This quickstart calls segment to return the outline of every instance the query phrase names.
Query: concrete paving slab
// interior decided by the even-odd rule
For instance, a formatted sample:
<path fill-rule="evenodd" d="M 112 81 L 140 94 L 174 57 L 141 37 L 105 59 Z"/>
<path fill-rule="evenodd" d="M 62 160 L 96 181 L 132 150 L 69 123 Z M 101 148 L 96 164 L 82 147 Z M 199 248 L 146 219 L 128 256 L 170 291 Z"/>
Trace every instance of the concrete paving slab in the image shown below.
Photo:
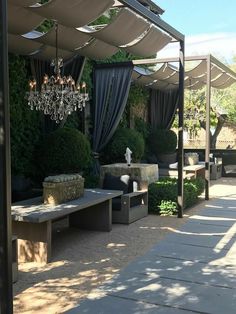
<path fill-rule="evenodd" d="M 183 260 L 190 260 L 196 262 L 208 263 L 213 262 L 217 263 L 217 261 L 226 258 L 227 251 L 222 250 L 218 251 L 204 247 L 196 246 L 185 244 L 170 243 L 169 241 L 164 241 L 159 244 L 151 249 L 145 256 L 146 259 L 151 259 L 155 260 L 155 258 L 161 256 L 166 257 Z M 229 265 L 233 264 L 229 260 Z"/>
<path fill-rule="evenodd" d="M 226 267 L 222 268 L 221 266 L 204 264 L 191 261 L 186 261 L 163 257 L 157 257 L 155 260 L 151 259 L 143 259 L 141 258 L 129 264 L 120 274 L 117 279 L 121 280 L 128 277 L 133 273 L 146 274 L 153 278 L 157 278 L 161 277 L 165 278 L 181 280 L 213 286 L 233 288 L 236 289 L 236 265 L 230 267 Z"/>
<path fill-rule="evenodd" d="M 229 197 L 223 197 L 215 199 L 211 199 L 210 201 L 205 204 L 205 208 L 212 208 L 217 211 L 220 210 L 226 211 L 230 211 L 235 212 L 236 208 L 235 201 L 236 196 L 231 198 Z"/>
<path fill-rule="evenodd" d="M 223 219 L 235 219 L 236 221 L 236 210 L 232 211 L 233 210 L 217 210 L 217 211 L 213 209 L 209 208 L 205 209 L 204 209 L 198 212 L 198 215 L 203 216 L 215 217 L 219 217 Z M 189 217 L 191 219 L 192 217 L 193 216 Z"/>
<path fill-rule="evenodd" d="M 195 215 L 189 218 L 187 223 L 179 230 L 169 235 L 161 242 L 156 245 L 146 254 L 131 263 L 111 280 L 103 285 L 96 291 L 101 297 L 96 300 L 87 300 L 81 303 L 81 306 L 77 312 L 67 312 L 71 314 L 78 313 L 99 313 L 103 314 L 118 313 L 175 313 L 234 314 L 236 307 L 236 194 L 231 183 L 228 188 L 224 196 L 203 203 L 203 208 Z M 223 190 L 223 184 L 217 188 Z"/>
<path fill-rule="evenodd" d="M 167 241 L 171 243 L 183 244 L 187 244 L 192 245 L 215 249 L 218 250 L 229 250 L 232 246 L 234 243 L 236 239 L 234 237 L 216 236 L 207 235 L 191 234 L 186 235 L 185 233 L 177 232 L 176 233 L 172 233 L 165 237 L 165 241 Z"/>
<path fill-rule="evenodd" d="M 191 222 L 193 223 L 187 223 L 181 227 L 180 231 L 184 231 L 189 233 L 211 235 L 217 235 L 221 236 L 229 232 L 231 227 L 227 226 L 217 225 L 208 224 L 204 223 L 205 224 L 201 223 Z"/>
<path fill-rule="evenodd" d="M 109 314 L 113 314 L 111 313 L 118 314 L 128 314 L 132 313 L 137 314 L 158 314 L 156 313 L 165 314 L 187 314 L 193 312 L 178 309 L 169 307 L 160 306 L 153 304 L 142 302 L 140 302 L 124 298 L 110 296 L 106 296 L 99 299 L 91 300 L 84 300 L 78 307 L 63 313 L 68 314 Z"/>
<path fill-rule="evenodd" d="M 231 227 L 235 225 L 236 227 L 236 219 L 228 218 L 217 217 L 202 215 L 198 214 L 200 215 L 193 215 L 193 216 L 189 218 L 188 224 L 191 223 L 205 224 L 209 225 L 209 224 L 217 226 L 219 225 L 220 226 Z"/>
<path fill-rule="evenodd" d="M 154 279 L 150 276 L 142 276 L 138 274 L 132 277 L 129 276 L 126 282 L 123 277 L 119 286 L 119 284 L 114 287 L 106 288 L 109 295 L 122 297 L 134 300 L 146 302 L 161 305 L 165 305 L 196 312 L 214 314 L 232 314 L 235 312 L 236 304 L 236 290 L 227 288 L 215 287 L 178 280 L 161 278 Z"/>

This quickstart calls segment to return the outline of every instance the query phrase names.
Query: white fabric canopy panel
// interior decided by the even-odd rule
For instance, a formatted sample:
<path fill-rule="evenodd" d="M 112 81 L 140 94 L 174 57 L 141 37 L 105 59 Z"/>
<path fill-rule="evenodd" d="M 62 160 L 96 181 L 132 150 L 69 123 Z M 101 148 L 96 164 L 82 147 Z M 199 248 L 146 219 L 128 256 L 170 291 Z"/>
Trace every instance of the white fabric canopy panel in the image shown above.
<path fill-rule="evenodd" d="M 192 78 L 188 77 L 185 77 L 184 84 L 184 85 L 186 88 L 190 88 L 194 85 L 199 82 L 199 79 L 198 78 L 194 78 L 190 77 Z M 205 82 L 204 83 L 205 85 Z"/>
<path fill-rule="evenodd" d="M 29 55 L 33 54 L 41 48 L 42 46 L 41 44 L 25 38 L 20 35 L 8 34 L 8 48 L 9 52 L 17 54 L 25 55 Z"/>
<path fill-rule="evenodd" d="M 134 44 L 126 47 L 121 47 L 123 48 L 128 52 L 138 56 L 149 57 L 154 55 L 160 50 L 166 46 L 167 44 L 171 42 L 171 37 L 164 33 L 154 26 L 151 26 L 151 27 L 148 32 L 144 35 L 144 37 Z"/>
<path fill-rule="evenodd" d="M 145 75 L 157 80 L 158 81 L 149 87 L 153 88 L 156 87 L 157 82 L 160 82 L 163 84 L 159 84 L 158 89 L 164 89 L 168 88 L 169 89 L 178 87 L 179 77 L 179 71 L 169 64 L 165 63 L 155 72 Z M 206 85 L 207 77 L 207 64 L 206 60 L 202 60 L 202 61 L 192 69 L 185 72 L 185 77 L 184 84 L 185 88 L 192 90 L 202 89 Z M 212 87 L 221 89 L 226 88 L 230 86 L 236 82 L 236 79 L 229 74 L 225 72 L 226 71 L 213 63 L 211 66 L 211 85 Z M 140 79 L 141 70 L 136 67 L 135 71 L 140 73 L 138 79 L 140 83 L 144 80 Z"/>
<path fill-rule="evenodd" d="M 49 46 L 43 46 L 37 54 L 35 54 L 35 57 L 39 59 L 51 60 L 56 58 L 56 51 L 55 47 Z M 61 49 L 58 49 L 58 56 L 59 58 L 68 59 L 72 57 L 75 53 L 73 53 L 73 52 Z"/>
<path fill-rule="evenodd" d="M 151 85 L 155 82 L 154 81 L 150 76 L 141 75 L 137 80 L 137 83 L 144 86 Z"/>
<path fill-rule="evenodd" d="M 58 21 L 58 23 L 71 27 L 80 27 L 86 25 L 95 20 L 114 4 L 114 0 L 101 0 L 103 1 L 93 0 L 51 0 L 51 1 L 43 5 L 36 7 L 32 8 L 31 10 L 39 15 L 40 15 L 49 19 L 53 19 Z"/>
<path fill-rule="evenodd" d="M 229 77 L 227 81 L 221 85 L 218 85 L 217 88 L 219 89 L 223 89 L 229 87 L 234 83 L 236 82 L 236 80 L 234 78 L 230 77 Z"/>
<path fill-rule="evenodd" d="M 127 8 L 121 8 L 118 14 L 108 25 L 97 31 L 89 32 L 87 24 L 102 15 L 105 11 L 113 6 L 115 0 L 52 0 L 42 5 L 32 0 L 9 0 L 9 34 L 24 35 L 45 46 L 55 46 L 55 34 L 52 28 L 49 32 L 40 36 L 31 36 L 31 33 L 46 19 L 56 20 L 59 25 L 58 47 L 62 50 L 76 52 L 87 57 L 99 60 L 112 56 L 120 49 L 125 50 L 133 54 L 145 57 L 154 55 L 172 40 L 170 36 L 163 32 L 133 11 Z M 20 46 L 18 52 L 15 45 L 14 52 L 20 54 L 25 48 Z M 75 29 L 83 26 L 83 32 Z M 18 40 L 20 45 L 24 41 Z M 31 45 L 28 42 L 27 47 Z"/>
<path fill-rule="evenodd" d="M 217 66 L 213 65 L 211 69 L 211 80 L 213 80 L 217 78 L 217 77 L 223 73 L 221 68 L 220 70 Z"/>
<path fill-rule="evenodd" d="M 201 61 L 197 66 L 196 66 L 192 69 L 188 71 L 185 71 L 185 76 L 191 77 L 194 78 L 203 76 L 206 72 L 207 68 L 207 65 L 206 60 Z"/>
<path fill-rule="evenodd" d="M 131 80 L 133 81 L 137 80 L 140 76 L 140 74 L 138 72 L 134 71 L 132 73 Z"/>
<path fill-rule="evenodd" d="M 150 75 L 152 78 L 162 80 L 166 79 L 171 76 L 175 74 L 176 72 L 176 70 L 168 64 L 166 64 L 166 63 L 162 65 L 160 69 L 157 70 L 157 71 Z"/>
<path fill-rule="evenodd" d="M 141 86 L 153 89 L 156 89 L 163 90 L 176 88 L 176 86 L 167 82 L 166 80 L 158 80 L 151 77 L 153 76 L 149 75 L 143 75 L 139 73 L 138 68 L 135 68 L 132 74 L 132 78 L 135 83 Z"/>
<path fill-rule="evenodd" d="M 151 87 L 151 89 L 160 90 L 165 90 L 176 89 L 177 87 L 175 85 L 169 84 L 164 81 L 158 81 L 154 83 Z"/>
<path fill-rule="evenodd" d="M 197 82 L 191 86 L 187 87 L 187 88 L 191 90 L 196 90 L 201 89 L 207 84 L 204 82 L 199 81 Z"/>
<path fill-rule="evenodd" d="M 217 88 L 224 88 L 225 83 L 227 85 L 228 85 L 227 82 L 232 82 L 229 86 L 235 82 L 235 80 L 230 76 L 226 73 L 221 74 L 217 79 L 216 79 L 211 82 L 211 86 Z M 230 80 L 231 79 L 233 80 Z"/>
<path fill-rule="evenodd" d="M 12 3 L 18 6 L 25 7 L 27 7 L 33 5 L 37 3 L 37 0 L 8 0 L 8 2 Z"/>
<path fill-rule="evenodd" d="M 179 72 L 175 72 L 173 75 L 165 79 L 165 81 L 169 83 L 170 84 L 172 84 L 177 85 L 179 81 Z"/>
<path fill-rule="evenodd" d="M 74 28 L 72 28 L 66 27 L 62 25 L 58 25 L 58 46 L 59 48 L 72 51 L 83 46 L 87 43 L 92 39 L 92 37 L 79 31 Z M 53 27 L 50 31 L 40 37 L 34 39 L 37 41 L 46 45 L 54 46 L 56 45 L 55 40 L 56 35 L 55 32 L 55 27 Z"/>
<path fill-rule="evenodd" d="M 86 46 L 76 50 L 76 51 L 79 55 L 88 57 L 92 59 L 99 60 L 101 60 L 109 57 L 113 55 L 118 52 L 118 48 L 114 46 L 108 44 L 102 41 L 95 39 L 93 39 L 90 43 L 86 45 Z"/>
<path fill-rule="evenodd" d="M 119 46 L 128 44 L 134 40 L 146 31 L 147 31 L 150 25 L 147 21 L 130 10 L 125 8 L 120 10 L 120 11 L 111 23 L 100 30 L 96 31 L 90 30 L 89 34 L 101 40 L 109 43 L 115 46 Z"/>
<path fill-rule="evenodd" d="M 14 34 L 25 34 L 31 31 L 41 24 L 43 22 L 44 18 L 39 15 L 33 13 L 26 9 L 25 8 L 13 5 L 8 5 L 8 29 L 9 33 Z"/>

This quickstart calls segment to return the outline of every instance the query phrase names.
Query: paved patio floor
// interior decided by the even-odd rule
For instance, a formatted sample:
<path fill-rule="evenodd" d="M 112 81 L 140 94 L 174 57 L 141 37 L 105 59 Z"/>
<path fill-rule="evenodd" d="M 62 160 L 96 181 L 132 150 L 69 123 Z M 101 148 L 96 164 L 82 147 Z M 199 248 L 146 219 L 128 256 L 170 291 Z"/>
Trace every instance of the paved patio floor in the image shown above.
<path fill-rule="evenodd" d="M 68 314 L 108 314 L 115 313 L 129 314 L 133 313 L 138 314 L 143 313 L 147 314 L 154 313 L 176 314 L 199 313 L 224 314 L 236 314 L 236 190 L 236 179 L 223 178 L 214 182 L 210 190 L 211 199 L 198 205 L 198 210 L 194 212 L 180 228 L 169 234 L 150 249 L 147 253 L 133 261 L 110 280 L 91 292 L 86 300 L 82 301 L 78 306 L 66 312 Z"/>

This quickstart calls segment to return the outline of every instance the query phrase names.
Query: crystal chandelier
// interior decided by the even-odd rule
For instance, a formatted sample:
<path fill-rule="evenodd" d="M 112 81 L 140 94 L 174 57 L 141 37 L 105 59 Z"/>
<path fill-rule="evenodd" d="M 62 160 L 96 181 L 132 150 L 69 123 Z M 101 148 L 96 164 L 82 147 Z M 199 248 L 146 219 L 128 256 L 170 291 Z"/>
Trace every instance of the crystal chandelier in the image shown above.
<path fill-rule="evenodd" d="M 53 66 L 55 75 L 50 77 L 46 74 L 44 75 L 43 82 L 41 86 L 40 91 L 37 90 L 37 84 L 35 78 L 29 82 L 30 91 L 28 94 L 28 104 L 31 110 L 35 110 L 34 109 L 42 111 L 45 115 L 49 115 L 51 119 L 56 121 L 57 124 L 64 119 L 68 115 L 77 110 L 81 110 L 85 107 L 86 103 L 89 99 L 88 93 L 86 93 L 86 86 L 85 82 L 76 85 L 74 79 L 70 76 L 67 77 L 65 76 L 62 77 L 60 73 L 63 66 L 63 59 L 58 57 L 58 27 L 57 22 L 55 26 L 56 36 L 56 58 L 51 61 L 51 66 Z"/>

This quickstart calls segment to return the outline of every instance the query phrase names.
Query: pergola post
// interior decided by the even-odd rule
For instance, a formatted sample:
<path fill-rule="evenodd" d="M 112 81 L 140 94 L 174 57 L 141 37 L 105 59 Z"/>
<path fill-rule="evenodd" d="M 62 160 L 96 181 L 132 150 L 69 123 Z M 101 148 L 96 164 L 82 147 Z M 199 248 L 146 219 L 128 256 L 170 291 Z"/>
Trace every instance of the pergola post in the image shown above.
<path fill-rule="evenodd" d="M 208 55 L 206 60 L 207 62 L 207 75 L 206 94 L 206 134 L 205 161 L 205 200 L 209 200 L 209 196 L 210 178 L 210 166 L 209 162 L 210 148 L 210 113 L 211 93 L 211 55 Z"/>
<path fill-rule="evenodd" d="M 8 56 L 7 33 L 7 1 L 1 0 L 0 3 L 0 170 L 0 245 L 0 313 L 8 314 L 13 313 L 12 296 L 12 245 L 11 222 L 11 195 L 10 172 L 10 118 L 8 98 Z"/>
<path fill-rule="evenodd" d="M 184 41 L 180 41 L 179 62 L 179 93 L 178 114 L 178 121 L 179 119 L 178 128 L 178 195 L 177 199 L 178 213 L 178 218 L 182 218 L 183 216 L 183 208 L 184 204 L 183 203 L 184 190 L 183 177 L 183 157 L 184 153 L 183 144 L 183 135 L 184 113 L 184 59 L 185 61 L 184 54 Z"/>

